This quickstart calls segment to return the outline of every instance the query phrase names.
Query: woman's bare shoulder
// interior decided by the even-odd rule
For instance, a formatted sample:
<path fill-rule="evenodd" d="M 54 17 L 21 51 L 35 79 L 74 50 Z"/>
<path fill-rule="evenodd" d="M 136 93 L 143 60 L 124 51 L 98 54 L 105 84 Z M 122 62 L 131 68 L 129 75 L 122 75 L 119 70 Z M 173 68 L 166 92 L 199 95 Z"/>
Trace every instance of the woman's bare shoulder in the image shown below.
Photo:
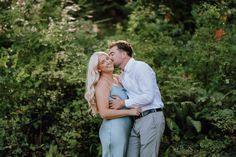
<path fill-rule="evenodd" d="M 108 85 L 106 81 L 104 80 L 99 80 L 96 85 L 95 89 L 97 92 L 97 90 L 101 91 L 101 90 L 103 91 L 106 90 L 104 91 L 108 90 Z"/>
<path fill-rule="evenodd" d="M 95 88 L 95 93 L 97 101 L 98 99 L 102 99 L 106 98 L 106 100 L 109 94 L 110 89 L 109 88 L 108 84 L 105 82 L 107 81 L 99 80 Z"/>

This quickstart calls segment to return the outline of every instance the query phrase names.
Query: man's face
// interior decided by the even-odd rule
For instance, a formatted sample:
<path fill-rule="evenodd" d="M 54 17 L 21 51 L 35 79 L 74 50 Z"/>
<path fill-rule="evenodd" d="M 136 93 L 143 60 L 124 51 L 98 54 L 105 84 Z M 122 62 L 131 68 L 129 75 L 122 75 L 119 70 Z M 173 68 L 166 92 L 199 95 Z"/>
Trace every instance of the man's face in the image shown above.
<path fill-rule="evenodd" d="M 113 62 L 115 67 L 120 67 L 121 63 L 122 65 L 123 60 L 122 53 L 118 48 L 119 47 L 116 46 L 112 47 L 109 51 L 109 56 L 110 58 Z"/>

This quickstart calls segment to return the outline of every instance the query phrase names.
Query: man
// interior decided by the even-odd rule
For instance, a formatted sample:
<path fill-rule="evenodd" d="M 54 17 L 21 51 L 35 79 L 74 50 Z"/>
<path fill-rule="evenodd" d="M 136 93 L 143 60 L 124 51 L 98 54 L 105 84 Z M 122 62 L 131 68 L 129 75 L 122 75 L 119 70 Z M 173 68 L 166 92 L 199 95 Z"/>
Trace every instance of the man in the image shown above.
<path fill-rule="evenodd" d="M 131 46 L 127 41 L 120 40 L 115 42 L 110 43 L 109 48 L 109 57 L 113 60 L 115 67 L 120 68 L 123 72 L 121 75 L 120 80 L 122 84 L 127 91 L 129 99 L 123 100 L 115 100 L 110 102 L 110 108 L 115 109 L 119 109 L 123 107 L 132 108 L 141 108 L 141 115 L 135 118 L 134 125 L 132 129 L 129 141 L 127 157 L 157 157 L 158 155 L 160 142 L 164 131 L 165 125 L 165 121 L 162 109 L 164 105 L 161 99 L 161 95 L 158 86 L 156 82 L 156 78 L 155 73 L 149 65 L 145 63 L 140 61 L 136 61 L 132 56 L 133 50 Z"/>

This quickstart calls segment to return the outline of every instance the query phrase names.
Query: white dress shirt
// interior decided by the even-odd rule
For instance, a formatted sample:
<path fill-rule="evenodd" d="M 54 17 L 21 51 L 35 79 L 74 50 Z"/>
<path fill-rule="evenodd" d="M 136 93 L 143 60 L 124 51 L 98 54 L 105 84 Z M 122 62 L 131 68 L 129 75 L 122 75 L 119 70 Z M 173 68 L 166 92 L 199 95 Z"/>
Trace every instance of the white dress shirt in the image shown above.
<path fill-rule="evenodd" d="M 129 99 L 125 99 L 125 105 L 127 108 L 140 107 L 142 111 L 145 111 L 151 109 L 157 108 L 161 108 L 165 107 L 161 99 L 161 96 L 159 88 L 156 82 L 156 77 L 155 73 L 151 67 L 147 64 L 141 61 L 137 61 L 132 58 L 131 58 L 126 65 L 122 74 L 121 75 L 121 81 L 124 87 L 127 91 L 127 92 Z"/>

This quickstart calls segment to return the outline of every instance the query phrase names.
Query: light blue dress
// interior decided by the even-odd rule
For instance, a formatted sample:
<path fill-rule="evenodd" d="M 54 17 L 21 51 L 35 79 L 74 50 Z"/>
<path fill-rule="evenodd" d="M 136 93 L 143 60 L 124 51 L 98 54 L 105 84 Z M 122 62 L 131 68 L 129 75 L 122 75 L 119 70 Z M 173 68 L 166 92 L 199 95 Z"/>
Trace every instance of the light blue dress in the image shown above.
<path fill-rule="evenodd" d="M 102 157 L 126 157 L 126 154 L 128 143 L 130 133 L 133 123 L 131 117 L 121 117 L 123 118 L 119 118 L 108 120 L 104 119 L 101 126 L 99 131 L 99 135 L 102 145 Z M 109 99 L 113 99 L 112 96 L 119 96 L 120 99 L 127 99 L 127 95 L 125 90 L 123 87 L 119 86 L 113 85 L 111 90 Z M 127 108 L 122 108 L 125 109 Z"/>

